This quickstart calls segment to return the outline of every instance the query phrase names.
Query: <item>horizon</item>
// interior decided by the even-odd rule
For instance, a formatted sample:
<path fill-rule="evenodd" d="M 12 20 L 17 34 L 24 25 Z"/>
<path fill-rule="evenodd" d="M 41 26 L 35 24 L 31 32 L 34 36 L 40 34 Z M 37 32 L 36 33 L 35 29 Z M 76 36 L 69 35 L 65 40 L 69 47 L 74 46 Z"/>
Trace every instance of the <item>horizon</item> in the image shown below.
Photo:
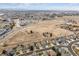
<path fill-rule="evenodd" d="M 68 10 L 79 11 L 79 3 L 0 3 L 0 9 L 9 10 Z"/>

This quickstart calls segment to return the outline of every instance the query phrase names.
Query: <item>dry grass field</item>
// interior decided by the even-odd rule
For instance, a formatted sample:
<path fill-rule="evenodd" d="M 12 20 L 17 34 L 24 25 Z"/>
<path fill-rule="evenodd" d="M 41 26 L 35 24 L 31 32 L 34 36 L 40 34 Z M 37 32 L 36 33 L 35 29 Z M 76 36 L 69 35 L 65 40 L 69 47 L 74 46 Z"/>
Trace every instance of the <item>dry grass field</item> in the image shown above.
<path fill-rule="evenodd" d="M 58 25 L 63 24 L 65 23 L 64 19 L 65 19 L 69 20 L 74 18 L 76 20 L 77 18 L 77 23 L 78 23 L 78 21 L 79 17 L 77 16 L 63 16 L 65 17 L 56 18 L 56 20 L 52 20 L 48 21 L 50 20 L 43 21 L 37 22 L 39 23 L 32 24 L 24 28 L 18 29 L 18 31 L 14 31 L 13 35 L 12 32 L 9 36 L 8 34 L 8 37 L 2 40 L 1 39 L 1 44 L 4 43 L 8 44 L 7 45 L 12 47 L 12 45 L 20 44 L 21 43 L 25 43 L 23 42 L 28 43 L 35 42 L 44 40 L 45 36 L 44 38 L 43 33 L 47 32 L 52 33 L 52 37 L 50 38 L 54 38 L 63 36 L 67 36 L 73 34 L 73 32 L 65 29 L 63 29 Z M 78 24 L 77 24 L 77 25 L 78 25 Z"/>

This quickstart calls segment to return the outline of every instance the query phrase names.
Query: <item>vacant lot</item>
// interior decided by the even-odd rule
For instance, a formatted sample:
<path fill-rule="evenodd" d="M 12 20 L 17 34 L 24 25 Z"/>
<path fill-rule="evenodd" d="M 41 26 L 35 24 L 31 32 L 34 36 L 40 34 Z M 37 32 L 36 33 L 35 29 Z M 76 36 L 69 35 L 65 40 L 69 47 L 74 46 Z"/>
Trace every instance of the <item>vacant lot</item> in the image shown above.
<path fill-rule="evenodd" d="M 2 41 L 1 39 L 1 44 L 4 43 L 5 43 L 9 46 L 18 44 L 23 43 L 25 42 L 26 44 L 29 43 L 39 41 L 45 40 L 46 37 L 43 36 L 43 33 L 48 32 L 48 33 L 52 33 L 52 37 L 50 38 L 54 38 L 62 36 L 67 36 L 73 34 L 73 32 L 62 28 L 58 25 L 63 24 L 64 24 L 66 20 L 63 20 L 65 19 L 69 20 L 67 19 L 71 20 L 72 18 L 73 20 L 73 16 L 65 16 L 63 17 L 61 19 L 61 17 L 54 20 L 50 20 L 49 22 L 49 20 L 43 21 L 37 22 L 39 23 L 32 24 L 24 28 L 18 29 L 18 30 L 13 32 L 13 35 L 12 33 L 8 35 L 8 37 L 3 39 Z M 74 17 L 75 19 L 76 17 L 75 15 Z M 79 18 L 78 15 L 77 17 L 78 19 Z M 77 21 L 78 21 L 78 20 L 77 19 Z M 49 38 L 49 37 L 48 36 L 48 38 Z"/>

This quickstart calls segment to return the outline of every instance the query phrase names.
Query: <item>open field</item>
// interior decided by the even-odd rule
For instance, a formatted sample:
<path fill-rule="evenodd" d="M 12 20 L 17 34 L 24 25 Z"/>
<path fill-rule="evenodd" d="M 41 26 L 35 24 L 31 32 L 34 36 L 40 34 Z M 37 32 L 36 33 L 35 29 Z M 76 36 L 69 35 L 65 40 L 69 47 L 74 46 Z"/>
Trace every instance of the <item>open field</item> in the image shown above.
<path fill-rule="evenodd" d="M 64 29 L 63 29 L 58 25 L 63 24 L 64 24 L 64 20 L 61 20 L 61 17 L 59 21 L 57 20 L 53 20 L 49 21 L 49 20 L 39 22 L 35 24 L 32 24 L 23 28 L 19 29 L 21 30 L 17 29 L 19 30 L 14 32 L 16 33 L 12 35 L 10 35 L 6 40 L 5 37 L 3 41 L 5 41 L 7 45 L 8 44 L 12 44 L 21 42 L 26 41 L 27 43 L 33 41 L 31 42 L 35 41 L 39 41 L 44 39 L 45 37 L 44 38 L 43 33 L 47 32 L 52 33 L 52 37 L 50 38 L 54 38 L 64 36 L 72 35 L 73 33 L 74 32 Z M 30 31 L 33 31 L 33 33 L 30 33 Z"/>
<path fill-rule="evenodd" d="M 15 12 L 16 13 L 12 12 L 15 14 L 9 15 L 9 12 L 7 18 L 9 19 L 4 19 L 4 16 L 1 20 L 0 18 L 1 23 L 4 23 L 2 24 L 4 25 L 0 24 L 1 29 L 6 29 L 7 32 L 8 29 L 12 29 L 5 35 L 4 34 L 4 30 L 2 34 L 1 33 L 0 46 L 0 55 L 6 55 L 10 53 L 13 53 L 13 55 L 33 55 L 34 52 L 36 53 L 35 55 L 43 55 L 47 56 L 45 55 L 50 55 L 50 54 L 54 56 L 54 55 L 58 55 L 56 56 L 61 55 L 61 56 L 64 55 L 68 56 L 71 55 L 78 55 L 74 53 L 72 48 L 72 44 L 70 44 L 74 42 L 72 41 L 76 42 L 74 41 L 79 40 L 79 15 L 70 15 L 66 16 L 68 15 L 57 14 L 55 15 L 49 12 L 39 12 L 35 13 L 35 11 L 33 12 L 27 12 L 23 13 L 25 12 L 22 13 L 22 12 L 19 14 Z M 9 50 L 10 48 L 11 50 L 11 51 Z M 3 52 L 6 51 L 6 53 Z M 58 15 L 63 15 L 61 16 Z M 16 18 L 15 16 L 16 14 Z M 2 17 L 1 15 L 0 17 Z M 13 52 L 14 50 L 14 54 Z M 51 50 L 51 54 L 50 52 Z"/>

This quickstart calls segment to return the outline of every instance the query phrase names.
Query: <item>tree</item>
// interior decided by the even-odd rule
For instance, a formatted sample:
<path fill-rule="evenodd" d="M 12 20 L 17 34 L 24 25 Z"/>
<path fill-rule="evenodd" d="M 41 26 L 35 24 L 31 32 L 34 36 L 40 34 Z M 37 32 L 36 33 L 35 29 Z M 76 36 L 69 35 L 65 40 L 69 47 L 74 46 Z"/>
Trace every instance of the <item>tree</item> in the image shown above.
<path fill-rule="evenodd" d="M 15 25 L 14 21 L 13 23 L 10 23 L 10 27 L 12 30 Z"/>

